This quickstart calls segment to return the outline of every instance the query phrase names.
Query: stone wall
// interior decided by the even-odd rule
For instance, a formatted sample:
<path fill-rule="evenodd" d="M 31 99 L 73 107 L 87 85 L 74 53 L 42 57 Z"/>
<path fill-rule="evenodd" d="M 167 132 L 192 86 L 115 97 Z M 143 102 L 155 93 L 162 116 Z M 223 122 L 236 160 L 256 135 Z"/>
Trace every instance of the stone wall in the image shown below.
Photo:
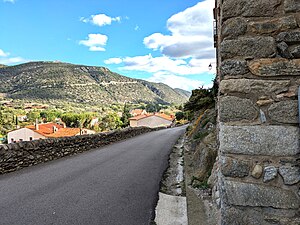
<path fill-rule="evenodd" d="M 84 135 L 62 138 L 42 139 L 38 140 L 7 144 L 8 145 L 0 145 L 0 174 L 6 173 L 21 169 L 30 166 L 60 158 L 70 155 L 74 155 L 88 150 L 106 145 L 118 141 L 122 140 L 152 131 L 158 130 L 164 128 L 157 128 L 153 129 L 144 127 L 140 127 L 136 128 L 128 128 L 121 130 L 105 133 L 101 133 L 90 135 Z"/>
<path fill-rule="evenodd" d="M 215 13 L 219 30 L 217 53 L 219 87 L 218 106 L 219 147 L 218 166 L 218 182 L 214 189 L 214 193 L 221 212 L 220 224 L 229 225 L 272 225 L 300 225 L 300 189 L 300 164 L 298 102 L 297 92 L 300 85 L 300 0 L 217 0 Z"/>

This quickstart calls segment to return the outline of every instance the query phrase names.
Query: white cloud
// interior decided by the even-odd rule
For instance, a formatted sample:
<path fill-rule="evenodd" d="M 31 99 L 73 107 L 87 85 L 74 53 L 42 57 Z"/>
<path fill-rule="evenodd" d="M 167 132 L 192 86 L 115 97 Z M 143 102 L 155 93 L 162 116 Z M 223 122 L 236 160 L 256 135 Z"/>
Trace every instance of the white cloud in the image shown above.
<path fill-rule="evenodd" d="M 6 2 L 15 3 L 15 0 L 3 0 L 3 2 Z"/>
<path fill-rule="evenodd" d="M 155 33 L 149 36 L 144 38 L 144 43 L 146 47 L 155 50 L 159 50 L 163 54 L 167 56 L 179 58 L 186 58 L 193 57 L 205 59 L 208 58 L 214 58 L 215 52 L 213 45 L 213 15 L 212 11 L 214 4 L 214 0 L 205 0 L 207 1 L 200 2 L 194 6 L 189 8 L 170 17 L 167 22 L 167 27 L 171 34 L 172 35 L 167 35 L 159 33 Z"/>
<path fill-rule="evenodd" d="M 9 65 L 13 64 L 24 63 L 28 61 L 29 60 L 26 60 L 21 57 L 12 57 L 8 58 L 0 58 L 0 64 Z"/>
<path fill-rule="evenodd" d="M 109 59 L 104 61 L 105 64 L 118 64 L 122 63 L 122 59 L 118 58 L 111 58 Z"/>
<path fill-rule="evenodd" d="M 84 45 L 88 47 L 90 51 L 105 51 L 105 50 L 104 46 L 106 45 L 108 38 L 106 35 L 100 34 L 89 34 L 87 40 L 83 40 L 79 41 L 79 44 Z"/>
<path fill-rule="evenodd" d="M 88 23 L 89 21 L 89 19 L 84 17 L 81 17 L 80 20 L 81 22 Z"/>
<path fill-rule="evenodd" d="M 160 52 L 162 56 L 154 57 L 151 54 L 140 56 L 117 58 L 113 58 L 103 61 L 107 64 L 115 64 L 120 65 L 119 70 L 146 72 L 154 75 L 148 80 L 165 83 L 172 87 L 178 87 L 183 89 L 190 90 L 211 82 L 209 77 L 216 73 L 215 68 L 209 72 L 208 68 L 209 64 L 215 62 L 215 50 L 213 46 L 213 9 L 215 2 L 214 0 L 205 0 L 170 17 L 167 21 L 168 34 L 160 33 L 154 33 L 144 38 L 143 42 L 146 47 L 154 51 Z M 200 77 L 196 80 L 189 79 L 189 75 L 196 75 Z M 201 82 L 201 75 L 207 75 L 202 79 L 206 82 Z"/>
<path fill-rule="evenodd" d="M 152 73 L 162 72 L 166 72 L 179 75 L 185 75 L 198 74 L 208 72 L 208 64 L 216 59 L 193 59 L 188 60 L 178 59 L 173 59 L 166 56 L 154 57 L 153 58 L 151 54 L 143 56 L 128 57 L 122 58 L 111 58 L 103 62 L 109 64 L 122 64 L 121 70 L 136 71 L 140 71 Z M 215 71 L 211 71 L 212 73 Z"/>
<path fill-rule="evenodd" d="M 180 88 L 186 90 L 192 90 L 203 86 L 204 84 L 204 82 L 199 80 L 194 80 L 172 74 L 165 73 L 159 72 L 160 73 L 155 73 L 153 76 L 148 79 L 147 80 L 151 82 L 162 83 L 166 84 L 173 88 Z"/>
<path fill-rule="evenodd" d="M 4 52 L 1 48 L 0 51 L 0 57 L 6 57 L 10 54 L 5 52 Z"/>
<path fill-rule="evenodd" d="M 1 49 L 0 50 L 0 64 L 8 65 L 22 63 L 29 61 L 21 57 L 9 57 L 10 55 L 10 53 L 6 52 Z"/>
<path fill-rule="evenodd" d="M 85 23 L 91 22 L 93 24 L 102 27 L 100 26 L 110 25 L 113 21 L 117 22 L 121 22 L 121 18 L 120 16 L 116 17 L 111 17 L 104 14 L 96 14 L 98 15 L 93 15 L 89 18 L 87 18 L 81 17 L 80 20 L 81 21 Z"/>

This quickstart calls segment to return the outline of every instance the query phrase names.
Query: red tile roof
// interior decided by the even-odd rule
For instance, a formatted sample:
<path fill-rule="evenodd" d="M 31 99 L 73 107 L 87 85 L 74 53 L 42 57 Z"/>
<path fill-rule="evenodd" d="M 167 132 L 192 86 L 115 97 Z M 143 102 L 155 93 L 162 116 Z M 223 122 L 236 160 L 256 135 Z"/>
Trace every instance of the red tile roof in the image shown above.
<path fill-rule="evenodd" d="M 44 136 L 47 136 L 54 133 L 54 131 L 53 127 L 55 126 L 58 130 L 62 128 L 63 128 L 63 126 L 56 123 L 47 123 L 43 124 L 38 124 L 38 129 L 37 131 L 35 125 L 29 125 L 25 127 L 29 129 L 30 129 Z"/>
<path fill-rule="evenodd" d="M 155 115 L 167 120 L 172 121 L 176 118 L 172 115 L 167 115 L 163 113 L 156 113 Z"/>
<path fill-rule="evenodd" d="M 149 117 L 150 116 L 154 114 L 142 114 L 144 115 L 140 115 L 133 117 L 129 118 L 129 120 L 138 120 Z"/>
<path fill-rule="evenodd" d="M 74 136 L 80 134 L 80 128 L 62 128 L 60 129 L 54 133 L 46 136 L 49 137 L 57 137 L 55 138 L 62 137 L 67 137 Z"/>
<path fill-rule="evenodd" d="M 170 116 L 163 113 L 157 113 L 153 114 L 149 114 L 141 115 L 130 118 L 128 119 L 131 120 L 139 120 L 149 117 L 153 116 L 157 116 L 164 119 L 171 121 L 172 121 L 176 118 L 172 115 L 170 115 Z"/>

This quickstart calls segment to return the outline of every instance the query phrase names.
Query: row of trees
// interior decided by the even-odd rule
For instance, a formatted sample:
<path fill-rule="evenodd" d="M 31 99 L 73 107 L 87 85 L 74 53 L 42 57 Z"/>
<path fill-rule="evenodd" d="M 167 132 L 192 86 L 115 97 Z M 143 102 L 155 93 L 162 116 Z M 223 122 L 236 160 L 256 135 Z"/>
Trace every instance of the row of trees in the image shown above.
<path fill-rule="evenodd" d="M 148 112 L 158 112 L 162 110 L 167 114 L 173 114 L 173 110 L 177 111 L 183 107 L 181 106 L 176 106 L 172 105 L 170 106 L 152 103 L 153 104 L 143 104 L 135 105 L 126 103 L 121 108 L 121 105 L 116 105 L 116 110 L 112 110 L 112 105 L 109 111 L 102 112 L 73 112 L 76 110 L 69 112 L 64 111 L 66 110 L 56 109 L 50 109 L 42 110 L 36 109 L 26 112 L 20 107 L 6 107 L 0 106 L 0 138 L 5 135 L 10 131 L 15 129 L 19 127 L 23 127 L 35 123 L 37 119 L 40 122 L 54 122 L 60 120 L 65 123 L 67 127 L 78 127 L 92 129 L 96 131 L 103 131 L 112 130 L 129 126 L 129 118 L 133 116 L 130 114 L 130 110 L 136 108 L 144 109 Z M 180 120 L 187 117 L 186 115 L 179 111 L 176 115 L 177 119 Z M 18 115 L 26 115 L 26 121 L 18 120 L 18 119 Z M 94 118 L 98 118 L 98 123 L 91 123 Z"/>
<path fill-rule="evenodd" d="M 37 119 L 40 122 L 54 122 L 61 121 L 65 123 L 67 127 L 78 127 L 92 129 L 96 131 L 103 131 L 117 129 L 128 125 L 128 119 L 122 121 L 116 112 L 111 112 L 104 115 L 99 114 L 94 112 L 78 113 L 73 113 L 71 112 L 65 113 L 53 110 L 42 110 L 44 111 L 33 110 L 27 113 L 26 116 L 27 117 L 26 121 L 18 121 L 18 111 L 9 108 L 5 108 L 1 107 L 0 110 L 0 138 L 5 135 L 10 131 L 15 129 L 19 127 L 23 127 L 35 123 Z M 94 118 L 98 118 L 98 123 L 92 124 L 90 123 Z M 131 118 L 130 117 L 127 113 L 127 118 Z"/>

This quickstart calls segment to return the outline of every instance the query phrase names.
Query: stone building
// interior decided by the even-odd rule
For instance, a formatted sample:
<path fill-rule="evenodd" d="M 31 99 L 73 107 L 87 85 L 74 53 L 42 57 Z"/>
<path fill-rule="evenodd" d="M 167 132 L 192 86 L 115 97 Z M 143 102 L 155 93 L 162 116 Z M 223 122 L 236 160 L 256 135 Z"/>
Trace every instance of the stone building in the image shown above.
<path fill-rule="evenodd" d="M 220 211 L 219 224 L 228 225 L 300 225 L 300 191 L 299 138 L 298 89 L 300 85 L 300 0 L 217 0 L 214 12 L 216 23 L 215 45 L 217 49 L 217 72 L 219 84 L 218 109 L 218 125 L 219 153 L 216 172 L 217 178 L 213 191 L 213 195 Z"/>

